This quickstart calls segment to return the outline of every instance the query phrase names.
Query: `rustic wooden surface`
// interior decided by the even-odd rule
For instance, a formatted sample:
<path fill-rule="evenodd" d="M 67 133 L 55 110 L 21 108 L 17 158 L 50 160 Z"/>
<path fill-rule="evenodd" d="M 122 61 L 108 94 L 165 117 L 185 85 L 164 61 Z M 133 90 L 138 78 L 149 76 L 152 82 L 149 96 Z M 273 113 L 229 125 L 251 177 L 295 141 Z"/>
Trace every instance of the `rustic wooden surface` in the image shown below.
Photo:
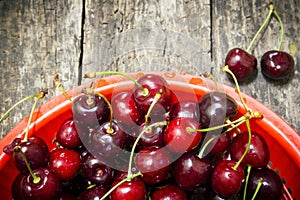
<path fill-rule="evenodd" d="M 47 0 L 0 0 L 0 114 L 4 112 L 20 99 L 37 92 L 41 88 L 49 88 L 49 94 L 42 102 L 48 100 L 61 92 L 53 86 L 52 80 L 54 73 L 58 73 L 65 88 L 71 88 L 84 82 L 82 74 L 92 71 L 114 70 L 123 71 L 159 70 L 184 71 L 188 73 L 198 74 L 202 72 L 209 71 L 221 82 L 232 85 L 221 70 L 227 52 L 230 48 L 239 47 L 246 49 L 255 33 L 265 18 L 268 12 L 268 2 L 256 0 L 220 0 L 139 0 L 135 1 L 127 0 L 103 0 L 99 1 L 85 0 L 59 0 L 55 1 Z M 300 2 L 296 0 L 273 0 L 274 4 L 283 21 L 285 32 L 282 50 L 289 52 L 295 58 L 296 68 L 293 79 L 287 83 L 274 83 L 266 81 L 259 71 L 257 78 L 252 82 L 241 86 L 242 91 L 254 97 L 279 114 L 300 133 L 300 85 L 299 64 L 300 54 L 298 50 L 300 43 Z M 280 32 L 279 23 L 273 18 L 252 49 L 252 53 L 259 59 L 265 51 L 277 48 Z M 19 121 L 31 111 L 32 100 L 18 107 L 11 114 L 0 126 L 1 138 Z"/>

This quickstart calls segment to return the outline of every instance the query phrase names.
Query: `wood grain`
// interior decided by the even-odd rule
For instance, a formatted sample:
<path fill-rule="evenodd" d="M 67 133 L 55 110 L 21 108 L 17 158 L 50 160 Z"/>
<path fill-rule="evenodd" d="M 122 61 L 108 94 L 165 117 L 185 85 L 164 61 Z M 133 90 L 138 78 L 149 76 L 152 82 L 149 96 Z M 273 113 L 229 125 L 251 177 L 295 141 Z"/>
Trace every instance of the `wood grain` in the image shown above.
<path fill-rule="evenodd" d="M 0 84 L 0 112 L 3 113 L 20 99 L 38 92 L 40 88 L 49 88 L 49 93 L 43 102 L 57 95 L 60 91 L 53 86 L 52 80 L 54 73 L 58 73 L 62 82 L 67 89 L 88 81 L 82 78 L 83 74 L 93 71 L 109 71 L 114 70 L 127 72 L 157 70 L 184 71 L 188 73 L 199 74 L 208 70 L 221 82 L 232 85 L 221 70 L 226 54 L 230 48 L 237 47 L 246 48 L 268 13 L 268 3 L 263 1 L 235 0 L 222 1 L 212 0 L 117 0 L 94 1 L 90 0 L 59 0 L 55 1 L 45 0 L 0 0 Z M 299 117 L 300 109 L 299 63 L 300 55 L 299 51 L 300 37 L 300 4 L 298 0 L 288 0 L 284 1 L 276 0 L 274 4 L 283 21 L 285 33 L 282 50 L 289 52 L 295 58 L 296 68 L 293 79 L 287 83 L 278 83 L 268 82 L 259 72 L 257 78 L 251 83 L 242 85 L 242 90 L 265 104 L 281 116 L 300 133 Z M 277 19 L 273 18 L 255 43 L 251 51 L 259 60 L 265 51 L 277 48 L 279 40 L 280 28 Z M 33 101 L 28 101 L 17 108 L 0 126 L 1 138 L 20 120 L 29 114 Z"/>

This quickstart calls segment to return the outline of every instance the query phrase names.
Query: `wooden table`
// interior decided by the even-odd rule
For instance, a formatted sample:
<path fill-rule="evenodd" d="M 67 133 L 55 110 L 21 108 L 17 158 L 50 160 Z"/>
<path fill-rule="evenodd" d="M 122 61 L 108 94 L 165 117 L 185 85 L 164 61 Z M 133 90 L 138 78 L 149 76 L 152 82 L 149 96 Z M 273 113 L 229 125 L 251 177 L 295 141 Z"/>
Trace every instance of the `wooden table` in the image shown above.
<path fill-rule="evenodd" d="M 140 0 L 98 1 L 84 0 L 58 1 L 44 0 L 0 0 L 0 84 L 0 112 L 3 113 L 20 99 L 37 92 L 42 88 L 49 88 L 49 93 L 43 102 L 61 93 L 53 84 L 53 75 L 57 72 L 66 90 L 84 82 L 81 76 L 87 72 L 94 71 L 118 70 L 127 72 L 157 70 L 184 71 L 188 73 L 197 74 L 208 71 L 212 73 L 220 82 L 233 85 L 221 70 L 227 52 L 234 47 L 240 47 L 246 49 L 255 33 L 263 22 L 268 12 L 268 2 L 256 0 L 193 0 Z M 282 19 L 285 30 L 284 40 L 281 49 L 288 52 L 294 57 L 296 65 L 294 77 L 289 83 L 278 82 L 274 83 L 266 81 L 259 69 L 258 77 L 252 82 L 241 86 L 242 91 L 254 97 L 276 112 L 300 132 L 300 85 L 299 64 L 300 54 L 298 50 L 300 43 L 300 4 L 298 0 L 273 0 L 275 7 Z M 270 22 L 256 41 L 251 51 L 259 61 L 264 52 L 277 48 L 280 34 L 280 25 L 273 17 Z M 29 101 L 16 108 L 8 118 L 1 123 L 1 138 L 17 123 L 29 113 L 34 101 Z"/>

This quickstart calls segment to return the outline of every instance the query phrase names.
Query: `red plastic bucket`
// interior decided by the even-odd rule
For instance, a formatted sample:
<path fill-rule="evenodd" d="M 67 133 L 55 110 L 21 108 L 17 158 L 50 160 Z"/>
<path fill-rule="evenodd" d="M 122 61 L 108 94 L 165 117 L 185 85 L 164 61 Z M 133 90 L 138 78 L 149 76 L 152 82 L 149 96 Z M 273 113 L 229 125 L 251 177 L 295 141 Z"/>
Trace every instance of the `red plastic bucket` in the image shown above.
<path fill-rule="evenodd" d="M 300 173 L 300 136 L 295 130 L 280 117 L 261 103 L 246 94 L 242 94 L 250 109 L 260 111 L 265 116 L 261 119 L 256 119 L 251 122 L 251 129 L 262 134 L 267 141 L 270 151 L 271 168 L 277 170 L 282 179 L 285 184 L 285 189 L 289 191 L 286 195 L 285 199 L 291 199 L 293 198 L 300 199 L 300 185 L 299 181 Z M 71 102 L 66 99 L 62 94 L 42 105 L 34 112 L 33 121 L 30 127 L 29 135 L 37 135 L 44 139 L 51 149 L 53 146 L 52 141 L 58 130 L 64 121 L 72 117 Z M 28 116 L 15 126 L 0 142 L 0 147 L 1 151 L 0 158 L 0 199 L 11 199 L 10 189 L 13 181 L 17 174 L 17 171 L 10 157 L 2 152 L 3 147 L 8 144 L 16 137 L 22 137 L 27 126 Z M 214 87 L 214 82 L 195 76 L 182 73 L 156 72 L 150 72 L 161 74 L 167 81 L 172 89 L 184 92 L 193 92 L 199 97 Z M 98 91 L 105 95 L 109 96 L 113 93 L 115 89 L 120 90 L 128 90 L 132 88 L 132 83 L 122 76 L 113 75 L 97 80 L 95 85 Z M 235 99 L 238 103 L 240 114 L 246 113 L 234 88 L 220 84 L 226 93 Z M 68 91 L 68 94 L 72 97 L 80 94 L 81 90 L 88 85 L 83 85 Z M 141 72 L 129 74 L 136 78 L 145 74 Z"/>

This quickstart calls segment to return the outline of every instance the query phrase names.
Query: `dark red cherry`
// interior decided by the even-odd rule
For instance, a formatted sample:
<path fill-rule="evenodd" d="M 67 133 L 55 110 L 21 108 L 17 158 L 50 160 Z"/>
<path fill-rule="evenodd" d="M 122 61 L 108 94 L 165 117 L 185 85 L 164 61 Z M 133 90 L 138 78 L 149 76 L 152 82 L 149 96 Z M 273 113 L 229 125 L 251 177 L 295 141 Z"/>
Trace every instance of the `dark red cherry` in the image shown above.
<path fill-rule="evenodd" d="M 294 70 L 294 60 L 292 56 L 286 52 L 274 50 L 272 50 L 267 52 L 262 56 L 261 61 L 261 70 L 263 74 L 264 75 L 268 78 L 275 80 L 285 79 L 289 77 L 290 77 Z"/>
<path fill-rule="evenodd" d="M 191 118 L 176 118 L 172 120 L 171 120 L 166 128 L 164 136 L 164 141 L 167 146 L 167 148 L 173 152 L 178 153 L 182 153 L 195 149 L 200 142 L 202 135 L 200 132 L 190 132 L 189 129 L 195 130 L 199 130 L 200 126 L 198 122 Z"/>
<path fill-rule="evenodd" d="M 185 191 L 181 188 L 175 184 L 169 184 L 162 186 L 154 189 L 154 190 L 151 196 L 151 200 L 188 200 L 188 197 Z"/>
<path fill-rule="evenodd" d="M 209 155 L 219 155 L 225 152 L 229 147 L 231 143 L 231 137 L 229 133 L 230 132 L 225 132 L 227 133 L 223 133 L 218 136 L 217 137 L 211 144 L 212 144 L 211 147 L 207 147 L 209 148 Z"/>
<path fill-rule="evenodd" d="M 55 149 L 50 152 L 49 167 L 61 180 L 65 181 L 70 180 L 76 176 L 79 172 L 81 163 L 80 156 L 76 151 L 68 149 Z"/>
<path fill-rule="evenodd" d="M 184 100 L 186 101 L 182 101 L 178 102 L 173 105 L 172 106 L 169 115 L 171 120 L 175 118 L 191 118 L 199 122 L 200 116 L 198 104 L 198 103 L 194 101 L 190 101 Z"/>
<path fill-rule="evenodd" d="M 103 196 L 108 192 L 108 187 L 101 185 L 97 185 L 91 188 L 89 188 L 83 191 L 80 195 L 78 199 L 83 200 L 95 200 L 99 199 Z M 110 199 L 108 198 L 108 197 L 104 199 L 106 200 Z"/>
<path fill-rule="evenodd" d="M 46 144 L 41 138 L 33 136 L 33 137 L 28 138 L 28 141 L 24 142 L 22 142 L 18 145 L 25 156 L 32 170 L 42 167 L 46 167 L 48 163 L 49 157 L 49 152 L 48 148 Z M 25 162 L 24 157 L 20 151 L 14 151 L 13 156 L 13 160 L 15 165 L 17 169 L 25 175 L 29 172 Z"/>
<path fill-rule="evenodd" d="M 111 102 L 113 110 L 114 119 L 123 126 L 125 130 L 131 129 L 132 126 L 135 126 L 140 125 L 144 117 L 138 108 L 134 100 L 133 95 L 131 92 L 122 92 L 113 96 Z"/>
<path fill-rule="evenodd" d="M 228 198 L 238 193 L 242 186 L 245 176 L 243 168 L 239 165 L 236 170 L 232 167 L 234 167 L 236 163 L 235 161 L 227 160 L 223 160 L 218 162 L 213 171 L 211 179 L 211 185 L 213 189 L 220 197 L 224 198 Z"/>
<path fill-rule="evenodd" d="M 236 101 L 230 96 L 225 93 L 217 91 L 212 91 L 203 95 L 200 99 L 198 105 L 199 103 L 200 117 L 200 124 L 202 128 L 214 127 L 215 126 L 224 124 L 225 120 L 228 118 L 230 119 L 236 115 L 238 111 L 238 109 Z"/>
<path fill-rule="evenodd" d="M 33 170 L 33 173 L 41 179 L 36 183 L 35 183 L 33 178 L 30 174 L 24 177 L 21 184 L 22 189 L 22 193 L 24 197 L 24 199 L 29 200 L 36 200 L 40 199 L 47 200 L 52 200 L 59 199 L 60 197 L 61 188 L 61 184 L 59 179 L 53 172 L 46 168 L 40 168 Z"/>
<path fill-rule="evenodd" d="M 22 190 L 22 186 L 21 184 L 23 180 L 24 176 L 22 173 L 18 173 L 18 174 L 15 178 L 11 186 L 11 192 L 13 199 L 18 200 L 22 200 L 23 198 L 22 192 L 21 188 Z"/>
<path fill-rule="evenodd" d="M 111 200 L 121 200 L 125 199 L 132 200 L 130 199 L 139 200 L 145 200 L 147 199 L 147 195 L 148 193 L 147 188 L 143 181 L 138 177 L 135 178 L 129 181 L 124 182 L 113 191 L 110 196 Z M 113 181 L 112 187 L 116 185 L 120 180 L 121 179 L 115 179 L 114 183 Z"/>
<path fill-rule="evenodd" d="M 135 163 L 138 170 L 143 174 L 142 178 L 145 183 L 148 184 L 155 184 L 160 182 L 164 180 L 167 176 L 170 169 L 171 160 L 170 155 L 166 152 L 165 148 L 161 148 L 153 146 L 152 147 L 148 147 L 143 149 L 138 152 L 135 158 Z"/>
<path fill-rule="evenodd" d="M 257 72 L 257 60 L 255 57 L 244 50 L 239 48 L 232 48 L 228 53 L 225 59 L 225 65 L 228 65 L 229 69 L 233 72 L 239 82 L 243 82 L 248 81 L 252 79 L 256 76 Z M 229 76 L 227 76 L 231 79 L 233 78 Z"/>
<path fill-rule="evenodd" d="M 257 187 L 257 186 L 259 179 L 262 179 L 262 185 L 257 194 L 256 199 L 273 200 L 277 200 L 281 199 L 283 192 L 283 184 L 279 175 L 273 170 L 269 168 L 264 168 L 260 169 L 252 168 L 249 178 L 247 188 L 247 196 L 251 199 Z"/>
<path fill-rule="evenodd" d="M 3 152 L 7 154 L 12 155 L 14 151 L 14 147 L 18 145 L 22 142 L 22 139 L 20 138 L 15 138 L 11 143 L 5 146 L 4 145 Z"/>
<path fill-rule="evenodd" d="M 168 112 L 171 106 L 172 93 L 169 88 L 168 84 L 163 77 L 153 74 L 148 74 L 143 76 L 138 79 L 138 83 L 145 89 L 142 90 L 136 85 L 135 84 L 133 96 L 134 94 L 134 99 L 138 107 L 144 114 L 148 112 L 149 108 L 155 97 L 157 93 L 161 93 L 161 96 L 156 104 L 152 110 L 153 113 L 159 113 L 163 114 Z M 148 90 L 147 94 L 144 93 L 144 90 Z"/>
<path fill-rule="evenodd" d="M 97 184 L 103 184 L 101 185 L 110 184 L 113 180 L 114 174 L 114 170 L 110 167 L 108 166 L 101 160 L 97 157 L 97 158 L 90 154 L 83 159 L 82 164 L 82 171 L 83 173 L 88 179 Z"/>
<path fill-rule="evenodd" d="M 195 153 L 191 152 L 183 154 L 178 160 L 176 160 L 173 166 L 173 175 L 175 178 L 177 184 L 182 188 L 189 191 L 194 189 L 200 186 L 205 184 L 210 178 L 212 170 L 212 165 L 207 161 L 203 159 L 200 159 Z"/>
<path fill-rule="evenodd" d="M 264 138 L 258 133 L 254 131 L 251 131 L 251 141 L 250 148 L 248 152 L 242 162 L 244 164 L 248 164 L 254 167 L 259 168 L 266 167 L 268 163 L 270 158 L 270 154 L 268 146 Z M 233 140 L 229 150 L 232 160 L 238 161 L 244 153 L 248 143 L 248 132 L 246 131 L 236 136 Z"/>
<path fill-rule="evenodd" d="M 96 127 L 103 123 L 103 122 L 108 120 L 110 115 L 110 111 L 108 106 L 104 99 L 96 95 L 93 95 L 83 94 L 78 96 L 73 100 L 72 105 L 73 118 L 76 126 L 76 128 L 81 138 L 82 137 L 86 137 L 86 131 L 88 130 Z"/>
<path fill-rule="evenodd" d="M 74 149 L 79 147 L 82 143 L 78 133 L 73 119 L 69 119 L 63 123 L 56 135 L 56 141 L 62 146 L 66 148 Z"/>

